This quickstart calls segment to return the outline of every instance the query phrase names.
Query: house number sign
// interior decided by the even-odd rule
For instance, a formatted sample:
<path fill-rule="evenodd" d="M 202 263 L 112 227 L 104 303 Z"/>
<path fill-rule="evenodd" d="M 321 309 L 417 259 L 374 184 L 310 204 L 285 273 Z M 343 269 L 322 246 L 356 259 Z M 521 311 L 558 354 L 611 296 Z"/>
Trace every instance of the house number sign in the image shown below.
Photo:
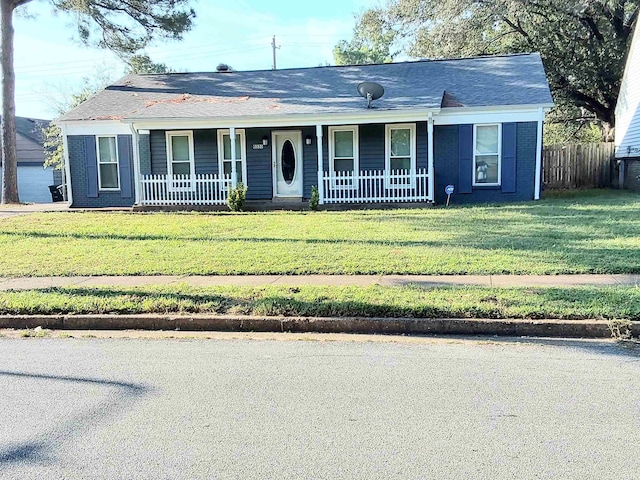
<path fill-rule="evenodd" d="M 259 144 L 253 144 L 252 146 L 253 150 L 260 150 L 264 149 L 264 145 L 261 143 Z"/>

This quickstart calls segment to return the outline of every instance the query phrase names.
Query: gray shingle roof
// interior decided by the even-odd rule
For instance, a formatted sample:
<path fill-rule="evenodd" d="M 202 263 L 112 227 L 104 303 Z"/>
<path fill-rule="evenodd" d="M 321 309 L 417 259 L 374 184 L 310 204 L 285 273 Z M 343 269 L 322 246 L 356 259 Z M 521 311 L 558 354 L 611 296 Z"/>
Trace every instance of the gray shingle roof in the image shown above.
<path fill-rule="evenodd" d="M 446 107 L 451 105 L 470 107 L 512 105 L 549 105 L 552 99 L 539 53 L 450 60 L 419 61 L 376 65 L 325 67 L 280 70 L 146 75 L 129 75 L 103 90 L 60 118 L 61 121 L 78 120 L 240 117 L 294 115 L 300 114 L 316 115 L 361 112 L 367 103 L 357 94 L 356 87 L 360 82 L 371 81 L 381 83 L 385 89 L 385 97 L 375 102 L 376 109 L 389 111 Z"/>

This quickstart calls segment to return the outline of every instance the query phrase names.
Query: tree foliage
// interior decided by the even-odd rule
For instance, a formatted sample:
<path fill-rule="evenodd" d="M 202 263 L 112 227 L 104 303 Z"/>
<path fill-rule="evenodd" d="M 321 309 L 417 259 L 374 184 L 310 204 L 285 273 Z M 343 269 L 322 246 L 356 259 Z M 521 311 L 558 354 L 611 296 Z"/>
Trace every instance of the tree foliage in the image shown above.
<path fill-rule="evenodd" d="M 419 58 L 448 58 L 537 51 L 541 54 L 555 101 L 569 120 L 572 114 L 564 110 L 582 109 L 606 126 L 614 126 L 614 112 L 624 67 L 626 53 L 629 49 L 633 27 L 637 22 L 640 0 L 390 0 L 386 8 L 369 10 L 360 17 L 353 41 L 363 36 L 365 42 L 380 41 L 379 32 L 395 31 L 395 37 L 403 40 L 405 54 Z"/>
<path fill-rule="evenodd" d="M 177 40 L 181 39 L 183 33 L 191 28 L 195 14 L 194 10 L 188 7 L 190 0 L 47 0 L 55 11 L 67 13 L 74 19 L 80 40 L 86 44 L 111 49 L 123 58 L 134 54 L 145 47 L 155 38 Z M 34 0 L 0 0 L 0 22 L 2 86 L 2 124 L 1 128 L 3 169 L 2 182 L 2 203 L 19 203 L 18 194 L 15 119 L 15 77 L 13 63 L 13 16 L 16 8 L 27 4 Z"/>
<path fill-rule="evenodd" d="M 98 73 L 94 78 L 85 77 L 81 87 L 76 91 L 66 95 L 62 98 L 57 99 L 52 102 L 57 115 L 61 115 L 74 108 L 105 87 L 110 83 L 110 77 L 103 73 Z M 42 129 L 44 141 L 45 167 L 52 167 L 55 169 L 61 169 L 63 165 L 63 157 L 64 153 L 61 128 L 52 121 Z"/>
<path fill-rule="evenodd" d="M 387 63 L 392 61 L 394 54 L 392 50 L 396 34 L 392 28 L 388 28 L 383 16 L 383 11 L 379 9 L 372 9 L 365 12 L 358 20 L 354 32 L 353 38 L 349 41 L 342 40 L 334 47 L 334 61 L 336 65 L 355 65 L 364 64 Z"/>
<path fill-rule="evenodd" d="M 126 74 L 158 74 L 171 73 L 174 71 L 164 63 L 156 63 L 146 54 L 135 54 L 126 59 L 127 65 Z"/>

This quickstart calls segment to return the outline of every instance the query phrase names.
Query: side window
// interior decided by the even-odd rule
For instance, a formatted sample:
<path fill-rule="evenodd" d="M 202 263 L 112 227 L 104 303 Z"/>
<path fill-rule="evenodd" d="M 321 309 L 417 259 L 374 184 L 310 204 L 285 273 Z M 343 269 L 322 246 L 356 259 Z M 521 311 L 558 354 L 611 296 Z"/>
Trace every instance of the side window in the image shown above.
<path fill-rule="evenodd" d="M 494 124 L 490 125 L 474 125 L 474 185 L 500 185 L 501 181 L 500 175 L 501 151 L 501 124 Z"/>
<path fill-rule="evenodd" d="M 170 175 L 191 175 L 195 174 L 195 168 L 193 154 L 193 136 L 191 131 L 186 132 L 167 132 L 167 151 L 168 171 Z"/>
<path fill-rule="evenodd" d="M 387 184 L 388 186 L 403 185 L 412 185 L 416 170 L 416 129 L 415 124 L 406 124 L 402 125 L 386 125 L 385 150 L 386 150 L 385 163 L 386 172 L 389 177 Z"/>
<path fill-rule="evenodd" d="M 329 153 L 330 171 L 343 173 L 347 174 L 348 178 L 336 179 L 334 183 L 338 186 L 354 186 L 355 176 L 359 170 L 358 145 L 359 142 L 357 126 L 346 126 L 342 127 L 329 127 Z"/>
<path fill-rule="evenodd" d="M 101 136 L 97 138 L 98 177 L 99 190 L 119 190 L 119 169 L 117 149 L 117 142 L 115 136 Z"/>

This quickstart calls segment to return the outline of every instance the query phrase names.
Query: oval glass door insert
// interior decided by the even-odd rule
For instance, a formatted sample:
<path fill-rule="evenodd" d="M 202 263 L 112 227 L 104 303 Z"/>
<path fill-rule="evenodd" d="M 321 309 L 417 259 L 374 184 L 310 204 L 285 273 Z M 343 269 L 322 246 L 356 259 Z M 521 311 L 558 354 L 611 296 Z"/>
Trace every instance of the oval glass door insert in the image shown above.
<path fill-rule="evenodd" d="M 281 165 L 282 175 L 284 180 L 287 185 L 290 185 L 294 179 L 296 166 L 295 151 L 291 141 L 287 140 L 282 144 L 281 159 Z"/>

